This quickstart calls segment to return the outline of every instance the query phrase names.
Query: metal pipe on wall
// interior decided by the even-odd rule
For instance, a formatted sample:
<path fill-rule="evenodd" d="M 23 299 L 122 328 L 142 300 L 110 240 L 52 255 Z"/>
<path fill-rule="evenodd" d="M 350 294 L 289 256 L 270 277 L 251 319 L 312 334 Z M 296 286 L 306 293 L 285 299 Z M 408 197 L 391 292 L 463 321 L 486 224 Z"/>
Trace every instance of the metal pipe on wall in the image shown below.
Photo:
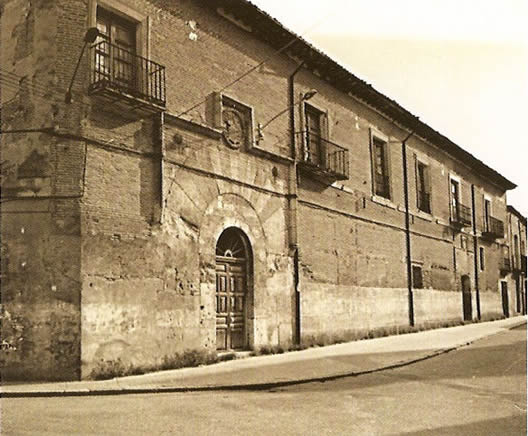
<path fill-rule="evenodd" d="M 413 285 L 412 282 L 412 267 L 411 246 L 410 223 L 409 201 L 408 182 L 407 157 L 406 143 L 414 134 L 413 130 L 402 142 L 403 181 L 404 185 L 405 218 L 406 251 L 407 278 L 408 292 L 408 299 L 409 321 L 410 326 L 414 326 L 415 322 L 414 317 Z"/>
<path fill-rule="evenodd" d="M 297 229 L 297 159 L 295 123 L 295 93 L 294 80 L 295 76 L 305 64 L 302 61 L 288 77 L 288 91 L 290 142 L 290 151 L 292 162 L 289 167 L 288 208 L 289 230 L 288 234 L 290 254 L 293 258 L 294 301 L 295 309 L 295 343 L 301 344 L 301 302 L 299 288 L 299 253 Z"/>
<path fill-rule="evenodd" d="M 474 252 L 474 265 L 475 287 L 476 295 L 477 317 L 480 321 L 481 318 L 480 298 L 479 283 L 479 278 L 478 255 L 478 239 L 476 225 L 476 212 L 475 189 L 475 185 L 473 184 L 471 185 L 472 217 L 473 224 L 472 227 L 473 232 Z"/>

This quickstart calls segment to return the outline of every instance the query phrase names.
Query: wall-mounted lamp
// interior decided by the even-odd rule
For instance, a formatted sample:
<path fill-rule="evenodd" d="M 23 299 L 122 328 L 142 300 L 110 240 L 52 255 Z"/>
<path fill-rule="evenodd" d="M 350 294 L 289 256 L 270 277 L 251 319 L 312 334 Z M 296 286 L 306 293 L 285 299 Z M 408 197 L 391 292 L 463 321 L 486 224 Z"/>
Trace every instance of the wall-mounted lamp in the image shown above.
<path fill-rule="evenodd" d="M 95 27 L 93 27 L 88 29 L 85 35 L 84 39 L 84 43 L 71 80 L 67 91 L 65 95 L 65 103 L 72 103 L 73 100 L 71 90 L 81 61 L 85 50 L 86 46 L 95 42 L 95 41 L 99 35 L 99 30 Z"/>
<path fill-rule="evenodd" d="M 268 121 L 263 125 L 259 123 L 257 126 L 257 131 L 256 140 L 257 144 L 264 139 L 263 130 L 275 120 L 293 107 L 298 105 L 305 101 L 310 99 L 317 94 L 317 91 L 312 89 L 312 90 L 308 91 L 301 96 L 300 100 L 291 105 L 288 106 L 274 116 Z"/>

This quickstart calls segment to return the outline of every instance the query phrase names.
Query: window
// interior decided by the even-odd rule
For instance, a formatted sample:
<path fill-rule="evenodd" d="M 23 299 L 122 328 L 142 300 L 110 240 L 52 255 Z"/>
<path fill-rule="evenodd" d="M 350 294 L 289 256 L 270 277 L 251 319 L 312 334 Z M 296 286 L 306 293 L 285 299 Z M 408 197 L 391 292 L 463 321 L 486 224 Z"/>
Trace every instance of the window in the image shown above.
<path fill-rule="evenodd" d="M 373 190 L 375 195 L 389 199 L 390 199 L 389 167 L 387 156 L 388 151 L 387 148 L 387 141 L 383 140 L 376 136 L 372 136 L 372 156 L 373 186 Z"/>
<path fill-rule="evenodd" d="M 486 270 L 485 269 L 485 256 L 484 247 L 480 247 L 479 250 L 480 269 L 482 271 Z"/>
<path fill-rule="evenodd" d="M 252 133 L 253 129 L 252 122 L 252 112 L 251 108 L 240 103 L 222 94 L 221 99 L 221 120 L 224 139 L 231 148 L 238 149 L 242 147 L 248 147 L 252 139 Z"/>
<path fill-rule="evenodd" d="M 111 82 L 123 90 L 131 92 L 135 90 L 136 86 L 136 70 L 135 66 L 136 58 L 136 25 L 119 16 L 108 12 L 101 8 L 97 8 L 97 27 L 100 35 L 96 41 L 95 52 L 95 62 L 96 66 L 95 73 L 95 82 L 105 80 Z"/>
<path fill-rule="evenodd" d="M 412 280 L 413 288 L 418 289 L 423 289 L 423 281 L 422 270 L 421 266 L 413 265 L 412 268 Z"/>
<path fill-rule="evenodd" d="M 431 204 L 429 167 L 425 164 L 417 160 L 416 167 L 417 195 L 417 206 L 419 210 L 427 213 L 431 213 Z"/>
<path fill-rule="evenodd" d="M 519 248 L 518 235 L 514 235 L 514 249 L 513 247 L 514 253 L 513 252 L 514 262 L 514 266 L 518 268 L 520 264 L 519 257 Z"/>
<path fill-rule="evenodd" d="M 317 109 L 305 103 L 305 118 L 306 126 L 305 149 L 305 161 L 319 166 L 322 162 L 322 141 L 324 134 L 324 126 L 326 119 L 325 114 Z"/>
<path fill-rule="evenodd" d="M 484 199 L 484 231 L 486 231 L 486 232 L 490 230 L 490 225 L 491 205 L 491 201 L 488 199 Z"/>
<path fill-rule="evenodd" d="M 459 218 L 460 214 L 460 204 L 459 197 L 460 193 L 459 190 L 459 182 L 453 179 L 450 180 L 451 204 L 451 214 L 452 218 L 457 219 Z"/>

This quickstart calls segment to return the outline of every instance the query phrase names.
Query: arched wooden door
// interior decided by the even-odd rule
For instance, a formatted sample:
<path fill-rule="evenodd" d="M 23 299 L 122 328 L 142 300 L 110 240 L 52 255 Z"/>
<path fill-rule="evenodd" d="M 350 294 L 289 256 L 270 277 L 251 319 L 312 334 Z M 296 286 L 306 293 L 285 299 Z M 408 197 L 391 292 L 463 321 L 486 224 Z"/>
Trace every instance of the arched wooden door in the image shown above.
<path fill-rule="evenodd" d="M 249 269 L 251 252 L 247 238 L 239 229 L 232 227 L 227 229 L 221 234 L 216 247 L 216 344 L 217 350 L 234 350 L 248 348 L 246 331 L 247 323 L 247 313 L 249 282 Z"/>

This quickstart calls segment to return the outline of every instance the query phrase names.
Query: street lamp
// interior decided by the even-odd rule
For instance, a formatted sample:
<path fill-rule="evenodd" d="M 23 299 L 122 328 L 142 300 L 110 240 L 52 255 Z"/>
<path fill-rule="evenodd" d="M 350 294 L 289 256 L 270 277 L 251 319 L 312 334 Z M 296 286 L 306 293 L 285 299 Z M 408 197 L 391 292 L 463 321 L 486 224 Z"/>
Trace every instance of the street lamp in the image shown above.
<path fill-rule="evenodd" d="M 262 131 L 270 124 L 276 119 L 292 108 L 310 99 L 317 94 L 317 91 L 312 89 L 312 90 L 308 91 L 301 96 L 300 100 L 288 106 L 274 116 L 268 121 L 263 125 L 259 123 L 257 126 L 257 132 L 256 139 L 257 145 L 264 137 Z"/>
<path fill-rule="evenodd" d="M 67 91 L 65 95 L 65 102 L 69 104 L 73 102 L 72 95 L 72 87 L 81 61 L 85 50 L 86 46 L 95 42 L 95 41 L 99 35 L 99 31 L 96 27 L 92 27 L 87 30 L 84 39 L 84 43 L 79 57 L 72 77 Z"/>

